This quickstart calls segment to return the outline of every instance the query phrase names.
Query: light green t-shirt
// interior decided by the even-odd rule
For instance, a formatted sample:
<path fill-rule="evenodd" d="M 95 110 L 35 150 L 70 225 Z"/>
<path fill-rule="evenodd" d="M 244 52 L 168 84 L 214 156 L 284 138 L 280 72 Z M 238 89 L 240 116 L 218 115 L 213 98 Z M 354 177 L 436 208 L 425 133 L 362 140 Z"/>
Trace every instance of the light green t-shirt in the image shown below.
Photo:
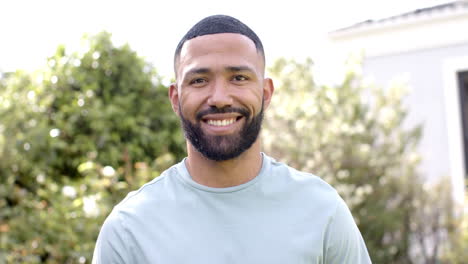
<path fill-rule="evenodd" d="M 226 188 L 212 188 L 201 185 L 192 180 L 183 161 L 171 167 L 160 176 L 130 194 L 115 207 L 104 223 L 99 235 L 93 257 L 93 263 L 110 264 L 114 263 L 195 264 L 298 264 L 302 263 L 351 264 L 371 263 L 365 244 L 347 206 L 332 187 L 316 176 L 298 171 L 263 154 L 262 168 L 258 176 L 243 185 Z"/>

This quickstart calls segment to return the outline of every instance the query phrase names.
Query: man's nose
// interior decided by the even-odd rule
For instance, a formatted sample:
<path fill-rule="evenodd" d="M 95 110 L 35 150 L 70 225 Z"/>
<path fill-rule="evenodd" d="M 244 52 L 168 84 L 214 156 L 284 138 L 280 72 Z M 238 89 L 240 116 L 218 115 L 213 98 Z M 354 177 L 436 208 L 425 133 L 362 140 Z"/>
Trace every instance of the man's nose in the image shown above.
<path fill-rule="evenodd" d="M 233 100 L 231 92 L 232 92 L 229 86 L 229 83 L 223 80 L 216 80 L 216 81 L 213 85 L 211 90 L 211 94 L 209 97 L 207 102 L 210 106 L 220 108 L 218 109 L 228 106 L 232 106 L 233 102 Z"/>

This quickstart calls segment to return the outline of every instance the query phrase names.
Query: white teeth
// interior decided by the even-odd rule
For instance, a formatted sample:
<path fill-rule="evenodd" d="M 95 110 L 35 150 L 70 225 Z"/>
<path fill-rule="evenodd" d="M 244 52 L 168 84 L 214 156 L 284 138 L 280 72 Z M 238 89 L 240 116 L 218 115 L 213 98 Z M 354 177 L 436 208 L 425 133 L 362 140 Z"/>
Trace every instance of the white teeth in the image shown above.
<path fill-rule="evenodd" d="M 211 125 L 218 126 L 226 126 L 231 124 L 235 122 L 235 118 L 231 119 L 219 120 L 208 120 L 207 123 Z"/>

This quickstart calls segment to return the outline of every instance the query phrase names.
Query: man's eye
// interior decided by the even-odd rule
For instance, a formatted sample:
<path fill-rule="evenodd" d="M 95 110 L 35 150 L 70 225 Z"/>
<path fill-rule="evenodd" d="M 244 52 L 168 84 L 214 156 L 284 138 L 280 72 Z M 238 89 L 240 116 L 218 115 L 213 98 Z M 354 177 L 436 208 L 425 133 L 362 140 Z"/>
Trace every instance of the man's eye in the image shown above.
<path fill-rule="evenodd" d="M 197 78 L 195 79 L 191 81 L 190 80 L 190 84 L 202 84 L 206 82 L 206 80 L 202 78 Z"/>
<path fill-rule="evenodd" d="M 233 80 L 238 81 L 245 81 L 249 79 L 245 76 L 241 75 L 237 75 L 235 76 L 234 76 Z"/>

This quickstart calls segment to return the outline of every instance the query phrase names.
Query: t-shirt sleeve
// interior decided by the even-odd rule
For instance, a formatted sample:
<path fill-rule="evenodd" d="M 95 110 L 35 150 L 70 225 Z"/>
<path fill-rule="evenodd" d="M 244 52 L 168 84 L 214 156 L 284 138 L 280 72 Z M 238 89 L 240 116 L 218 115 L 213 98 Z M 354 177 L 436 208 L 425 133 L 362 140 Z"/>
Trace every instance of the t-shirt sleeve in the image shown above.
<path fill-rule="evenodd" d="M 124 227 L 120 218 L 118 212 L 112 212 L 105 221 L 100 231 L 96 244 L 93 255 L 92 264 L 121 264 L 128 263 L 128 253 L 125 245 L 125 232 Z"/>
<path fill-rule="evenodd" d="M 343 200 L 339 198 L 335 212 L 329 223 L 326 233 L 325 240 L 326 238 L 325 251 L 325 264 L 340 264 L 344 263 L 363 264 L 372 263 L 369 256 L 365 243 L 348 207 Z"/>

